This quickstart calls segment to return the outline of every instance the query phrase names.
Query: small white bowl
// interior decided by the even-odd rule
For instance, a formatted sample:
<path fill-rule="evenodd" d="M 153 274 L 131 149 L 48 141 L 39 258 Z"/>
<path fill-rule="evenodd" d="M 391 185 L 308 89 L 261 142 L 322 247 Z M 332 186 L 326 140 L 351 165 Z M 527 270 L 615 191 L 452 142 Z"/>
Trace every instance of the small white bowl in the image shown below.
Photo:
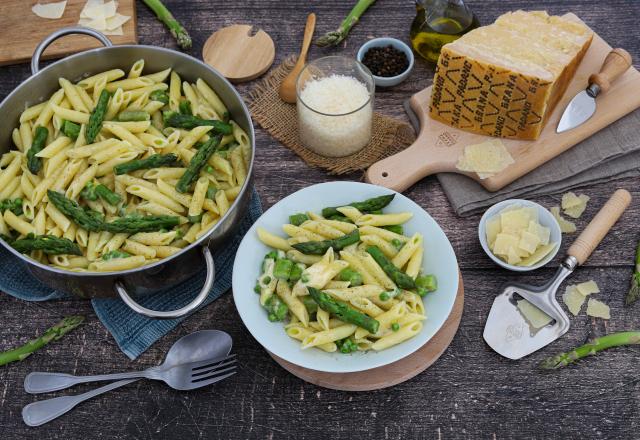
<path fill-rule="evenodd" d="M 374 81 L 377 86 L 384 87 L 389 87 L 397 85 L 406 79 L 412 70 L 414 65 L 414 57 L 412 49 L 406 44 L 400 40 L 388 37 L 371 39 L 362 45 L 358 51 L 357 56 L 358 61 L 362 62 L 365 54 L 371 47 L 385 47 L 390 45 L 396 49 L 405 53 L 409 62 L 409 65 L 405 71 L 398 75 L 391 77 L 385 77 L 373 75 Z"/>
<path fill-rule="evenodd" d="M 522 272 L 532 271 L 545 265 L 555 257 L 561 245 L 562 235 L 560 227 L 557 221 L 547 209 L 540 205 L 534 202 L 522 199 L 510 199 L 498 203 L 489 208 L 484 214 L 480 220 L 478 232 L 481 245 L 486 254 L 496 263 L 502 267 L 513 271 Z M 520 205 L 524 207 L 535 207 L 538 211 L 539 219 L 539 223 L 543 226 L 550 228 L 550 242 L 554 242 L 557 244 L 555 249 L 539 262 L 531 266 L 518 266 L 509 264 L 493 254 L 488 245 L 486 235 L 486 224 L 487 220 L 498 214 L 502 210 L 513 205 Z"/>

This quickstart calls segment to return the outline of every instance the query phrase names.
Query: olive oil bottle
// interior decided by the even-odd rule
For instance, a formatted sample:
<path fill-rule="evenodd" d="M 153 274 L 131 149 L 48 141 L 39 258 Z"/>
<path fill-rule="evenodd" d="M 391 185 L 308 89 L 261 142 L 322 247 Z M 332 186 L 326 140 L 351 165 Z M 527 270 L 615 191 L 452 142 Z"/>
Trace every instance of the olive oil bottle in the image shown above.
<path fill-rule="evenodd" d="M 428 61 L 436 63 L 442 46 L 457 39 L 467 32 L 479 26 L 479 21 L 473 12 L 464 4 L 463 0 L 416 0 L 416 16 L 411 26 L 410 37 L 414 50 Z"/>

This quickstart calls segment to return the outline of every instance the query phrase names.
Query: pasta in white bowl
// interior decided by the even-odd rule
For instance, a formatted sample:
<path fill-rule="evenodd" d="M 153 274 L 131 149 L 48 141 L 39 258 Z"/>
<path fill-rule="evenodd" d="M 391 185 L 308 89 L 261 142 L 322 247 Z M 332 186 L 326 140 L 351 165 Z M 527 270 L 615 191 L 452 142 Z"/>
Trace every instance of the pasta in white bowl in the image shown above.
<path fill-rule="evenodd" d="M 14 149 L 0 156 L 0 235 L 15 249 L 44 264 L 75 272 L 116 272 L 143 266 L 171 256 L 197 241 L 222 219 L 241 190 L 247 178 L 252 153 L 249 137 L 229 116 L 225 104 L 202 78 L 192 83 L 185 81 L 172 69 L 146 72 L 141 58 L 127 71 L 115 69 L 95 74 L 75 83 L 65 78 L 58 78 L 59 89 L 43 102 L 26 108 L 12 134 Z"/>
<path fill-rule="evenodd" d="M 415 203 L 400 194 L 373 185 L 351 182 L 333 182 L 308 187 L 285 198 L 267 211 L 245 236 L 236 256 L 233 275 L 234 302 L 244 323 L 255 338 L 270 352 L 287 361 L 305 368 L 328 372 L 355 372 L 378 367 L 401 359 L 423 346 L 444 323 L 453 306 L 458 286 L 458 271 L 455 255 L 446 237 L 435 221 Z M 382 212 L 365 213 L 346 205 L 390 194 L 393 199 Z M 431 274 L 437 279 L 437 291 L 433 291 Z M 337 210 L 320 212 L 326 207 L 338 207 Z M 391 225 L 401 225 L 402 231 Z"/>

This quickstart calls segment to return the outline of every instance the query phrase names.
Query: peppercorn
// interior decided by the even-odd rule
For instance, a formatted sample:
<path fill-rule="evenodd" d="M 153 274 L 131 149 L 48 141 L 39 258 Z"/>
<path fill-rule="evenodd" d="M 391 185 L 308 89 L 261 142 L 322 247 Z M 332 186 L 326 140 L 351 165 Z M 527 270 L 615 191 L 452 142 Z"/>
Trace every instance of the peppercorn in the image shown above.
<path fill-rule="evenodd" d="M 403 51 L 397 49 L 390 45 L 383 47 L 373 47 L 367 50 L 362 60 L 363 64 L 369 68 L 373 75 L 383 77 L 391 77 L 396 76 L 404 72 L 409 66 L 409 61 L 406 55 Z"/>

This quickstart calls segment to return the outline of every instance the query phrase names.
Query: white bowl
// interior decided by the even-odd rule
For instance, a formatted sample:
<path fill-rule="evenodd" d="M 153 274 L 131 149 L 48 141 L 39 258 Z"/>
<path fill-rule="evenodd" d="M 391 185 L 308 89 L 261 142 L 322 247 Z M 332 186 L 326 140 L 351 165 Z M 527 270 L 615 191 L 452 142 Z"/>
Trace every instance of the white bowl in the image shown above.
<path fill-rule="evenodd" d="M 313 348 L 302 350 L 298 341 L 291 338 L 284 332 L 284 324 L 280 322 L 272 323 L 268 321 L 266 311 L 259 305 L 258 296 L 253 290 L 260 273 L 260 266 L 264 256 L 270 249 L 259 241 L 256 230 L 259 226 L 284 237 L 281 226 L 288 222 L 289 215 L 300 212 L 311 211 L 319 213 L 326 206 L 338 206 L 390 193 L 394 191 L 378 186 L 354 182 L 330 182 L 307 187 L 282 199 L 263 214 L 250 229 L 242 240 L 235 258 L 233 273 L 233 294 L 235 305 L 244 324 L 256 340 L 268 351 L 289 362 L 308 369 L 336 373 L 355 372 L 374 368 L 395 362 L 411 354 L 429 341 L 442 326 L 452 310 L 458 287 L 458 265 L 452 246 L 442 230 L 431 216 L 413 201 L 398 193 L 385 211 L 392 212 L 410 211 L 414 217 L 403 225 L 407 236 L 419 232 L 423 235 L 425 252 L 423 267 L 424 273 L 436 274 L 438 282 L 438 290 L 423 297 L 427 318 L 420 333 L 411 339 L 391 348 L 378 352 L 358 352 L 350 354 L 328 353 Z"/>
<path fill-rule="evenodd" d="M 482 217 L 479 224 L 478 232 L 481 245 L 486 254 L 501 267 L 514 271 L 523 272 L 534 270 L 545 265 L 555 257 L 561 245 L 562 235 L 558 222 L 548 210 L 542 206 L 534 202 L 522 199 L 510 199 L 498 203 L 489 208 Z M 492 253 L 488 245 L 486 235 L 486 224 L 487 220 L 498 214 L 502 210 L 513 205 L 520 205 L 524 207 L 534 207 L 538 210 L 539 218 L 539 223 L 543 226 L 550 228 L 550 242 L 557 243 L 556 248 L 539 262 L 531 266 L 517 266 L 509 264 Z"/>
<path fill-rule="evenodd" d="M 405 71 L 398 75 L 391 77 L 385 77 L 373 75 L 372 76 L 376 85 L 382 87 L 389 87 L 397 85 L 406 79 L 412 71 L 415 61 L 412 49 L 405 43 L 398 39 L 387 37 L 377 38 L 368 41 L 361 46 L 357 54 L 357 60 L 361 62 L 366 52 L 373 47 L 385 47 L 390 45 L 396 49 L 405 53 L 409 62 L 409 65 Z"/>

